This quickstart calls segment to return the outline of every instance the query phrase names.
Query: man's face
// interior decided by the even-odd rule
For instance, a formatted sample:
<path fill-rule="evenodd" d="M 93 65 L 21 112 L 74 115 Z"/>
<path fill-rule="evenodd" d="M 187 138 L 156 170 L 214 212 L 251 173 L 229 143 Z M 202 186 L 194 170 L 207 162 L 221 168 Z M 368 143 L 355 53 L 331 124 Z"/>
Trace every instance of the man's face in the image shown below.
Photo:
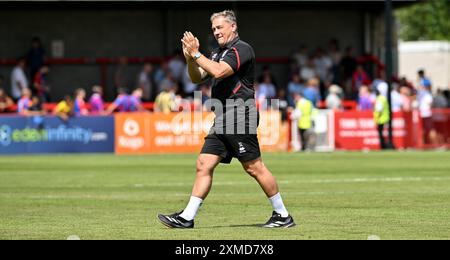
<path fill-rule="evenodd" d="M 224 17 L 220 16 L 215 18 L 212 22 L 212 31 L 214 35 L 215 38 L 220 46 L 223 47 L 234 39 L 234 33 L 233 33 L 236 29 L 236 24 L 232 24 L 227 21 Z"/>
<path fill-rule="evenodd" d="M 361 87 L 360 90 L 360 95 L 366 95 L 368 93 L 368 89 L 365 87 Z"/>
<path fill-rule="evenodd" d="M 134 93 L 134 95 L 138 98 L 142 98 L 143 94 L 142 90 L 136 90 Z"/>
<path fill-rule="evenodd" d="M 39 104 L 39 99 L 37 97 L 33 97 L 32 99 L 32 103 L 35 105 Z"/>
<path fill-rule="evenodd" d="M 42 68 L 42 73 L 44 74 L 48 74 L 49 72 L 49 67 L 45 66 L 43 67 Z"/>
<path fill-rule="evenodd" d="M 31 92 L 27 89 L 24 89 L 23 92 L 23 96 L 26 97 L 30 97 L 31 96 Z"/>
<path fill-rule="evenodd" d="M 144 67 L 144 71 L 147 73 L 149 73 L 153 70 L 152 65 L 148 64 L 145 64 Z"/>
<path fill-rule="evenodd" d="M 41 46 L 40 45 L 39 41 L 32 41 L 32 47 L 33 49 L 37 49 Z"/>
<path fill-rule="evenodd" d="M 73 100 L 70 98 L 66 98 L 65 100 L 68 106 L 72 106 L 73 104 Z"/>

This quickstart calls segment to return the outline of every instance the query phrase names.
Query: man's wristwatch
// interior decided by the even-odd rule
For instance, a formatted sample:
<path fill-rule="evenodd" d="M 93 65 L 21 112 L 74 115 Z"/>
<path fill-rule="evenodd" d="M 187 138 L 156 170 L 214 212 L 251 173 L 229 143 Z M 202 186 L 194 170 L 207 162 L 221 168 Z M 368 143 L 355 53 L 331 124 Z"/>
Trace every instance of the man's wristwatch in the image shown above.
<path fill-rule="evenodd" d="M 198 52 L 193 56 L 193 60 L 196 60 L 200 58 L 202 54 L 199 52 Z"/>

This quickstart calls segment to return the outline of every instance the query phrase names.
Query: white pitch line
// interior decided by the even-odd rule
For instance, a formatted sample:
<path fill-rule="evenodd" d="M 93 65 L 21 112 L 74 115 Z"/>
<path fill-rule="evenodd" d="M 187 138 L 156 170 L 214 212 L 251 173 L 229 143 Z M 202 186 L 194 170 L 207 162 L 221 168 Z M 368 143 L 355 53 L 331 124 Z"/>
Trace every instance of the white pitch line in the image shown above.
<path fill-rule="evenodd" d="M 450 180 L 450 177 L 388 177 L 386 178 L 362 178 L 340 179 L 316 179 L 300 181 L 280 180 L 277 182 L 280 184 L 317 184 L 340 183 L 360 183 L 383 182 L 410 182 L 433 181 L 446 181 Z M 64 188 L 87 189 L 96 188 L 94 189 L 103 188 L 120 188 L 129 187 L 143 189 L 141 188 L 148 189 L 154 187 L 179 187 L 192 186 L 194 182 L 175 182 L 165 181 L 167 182 L 150 183 L 144 184 L 126 185 L 86 186 L 82 185 L 62 186 L 53 186 L 41 187 L 44 188 Z M 224 186 L 247 185 L 255 182 L 250 179 L 246 180 L 238 181 L 217 181 L 213 182 L 213 186 Z M 15 188 L 9 186 L 3 187 L 0 186 L 0 188 Z"/>
<path fill-rule="evenodd" d="M 432 181 L 439 181 L 450 180 L 450 177 L 389 177 L 385 178 L 363 178 L 341 179 L 319 179 L 303 181 L 296 181 L 282 180 L 277 183 L 284 184 L 295 184 L 332 183 L 346 183 L 383 182 L 409 182 Z M 222 186 L 245 185 L 251 183 L 251 179 L 247 181 L 219 181 L 213 182 L 213 186 Z M 167 182 L 149 185 L 145 186 L 157 186 L 161 187 L 168 186 L 179 186 L 192 185 L 192 183 L 180 182 L 171 183 Z"/>
<path fill-rule="evenodd" d="M 279 181 L 280 184 L 311 184 L 313 183 L 318 184 L 341 183 L 360 183 L 383 182 L 410 182 L 433 181 L 443 181 L 450 180 L 450 177 L 392 177 L 388 178 L 364 178 L 342 179 L 326 179 L 320 180 L 320 179 L 305 181 Z M 95 195 L 86 194 L 82 195 L 75 194 L 65 195 L 26 195 L 13 193 L 9 192 L 5 193 L 0 193 L 0 198 L 18 198 L 16 197 L 31 199 L 83 199 L 106 200 L 124 200 L 149 199 L 153 196 L 145 196 L 133 194 L 115 194 L 107 195 L 103 194 Z M 141 187 L 140 185 L 132 186 L 141 190 L 149 189 L 152 187 L 189 187 L 193 184 L 190 182 L 177 182 L 173 183 L 169 182 L 164 183 L 150 184 L 146 184 Z M 289 192 L 290 194 L 303 195 L 351 194 L 356 192 L 325 192 L 321 191 L 311 192 L 300 192 Z M 226 186 L 247 185 L 251 183 L 251 179 L 247 181 L 240 181 L 214 182 L 213 186 Z M 188 193 L 171 193 L 170 197 L 184 197 L 188 196 Z M 127 186 L 122 186 L 119 185 L 115 186 L 100 186 L 106 188 L 122 188 Z M 76 186 L 78 188 L 94 188 L 96 187 Z M 74 186 L 63 186 L 66 188 L 74 188 Z M 220 196 L 225 196 L 228 194 L 223 194 Z"/>
<path fill-rule="evenodd" d="M 315 180 L 308 182 L 300 182 L 303 183 L 354 183 L 375 182 L 410 182 L 431 181 L 437 181 L 450 180 L 450 177 L 397 177 L 389 177 L 385 178 L 364 178 L 342 179 L 333 179 Z"/>
<path fill-rule="evenodd" d="M 23 196 L 19 194 L 17 195 L 9 194 L 6 198 L 18 198 L 40 200 L 65 200 L 69 199 L 74 200 L 100 200 L 104 201 L 115 200 L 131 201 L 142 200 L 152 200 L 156 195 L 152 196 L 132 195 L 107 195 L 103 196 L 87 195 L 48 195 L 44 196 L 34 195 L 27 195 Z M 300 191 L 291 191 L 285 193 L 291 196 L 315 196 L 326 195 L 324 196 L 333 195 L 333 196 L 340 195 L 347 195 L 369 193 L 373 194 L 370 192 L 341 191 L 329 191 L 331 192 L 317 191 L 304 192 Z M 189 198 L 189 192 L 184 193 L 172 193 L 168 196 L 172 197 Z M 449 194 L 446 192 L 416 192 L 414 193 L 433 194 Z M 406 192 L 397 191 L 391 192 L 381 192 L 384 194 L 403 194 Z M 220 197 L 232 197 L 236 196 L 236 194 L 221 194 Z M 253 193 L 240 194 L 240 196 L 254 196 Z"/>

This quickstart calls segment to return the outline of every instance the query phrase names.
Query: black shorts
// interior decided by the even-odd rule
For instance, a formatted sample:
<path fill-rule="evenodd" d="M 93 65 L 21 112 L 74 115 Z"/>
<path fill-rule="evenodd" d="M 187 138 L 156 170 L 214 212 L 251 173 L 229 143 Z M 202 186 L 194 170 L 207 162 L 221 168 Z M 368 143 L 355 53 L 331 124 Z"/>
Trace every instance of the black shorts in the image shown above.
<path fill-rule="evenodd" d="M 230 135 L 214 134 L 210 134 L 205 138 L 205 142 L 201 151 L 201 154 L 210 154 L 217 155 L 223 158 L 221 162 L 225 164 L 229 164 L 233 158 L 237 158 L 241 162 L 248 162 L 259 158 L 261 155 L 258 139 L 256 134 L 246 134 L 248 135 L 240 134 Z"/>

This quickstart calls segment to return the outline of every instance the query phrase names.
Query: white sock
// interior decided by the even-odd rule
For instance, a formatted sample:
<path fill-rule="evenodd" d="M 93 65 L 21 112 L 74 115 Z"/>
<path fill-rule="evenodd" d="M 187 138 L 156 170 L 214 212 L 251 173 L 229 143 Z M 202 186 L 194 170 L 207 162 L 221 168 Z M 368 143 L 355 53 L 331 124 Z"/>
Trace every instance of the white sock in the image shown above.
<path fill-rule="evenodd" d="M 278 213 L 284 218 L 289 216 L 289 214 L 283 203 L 280 193 L 278 193 L 270 198 L 269 199 L 272 205 L 274 211 Z"/>
<path fill-rule="evenodd" d="M 180 214 L 180 217 L 184 218 L 185 220 L 189 220 L 189 221 L 194 219 L 203 201 L 203 199 L 196 197 L 192 196 L 191 195 L 190 200 L 184 211 Z"/>

